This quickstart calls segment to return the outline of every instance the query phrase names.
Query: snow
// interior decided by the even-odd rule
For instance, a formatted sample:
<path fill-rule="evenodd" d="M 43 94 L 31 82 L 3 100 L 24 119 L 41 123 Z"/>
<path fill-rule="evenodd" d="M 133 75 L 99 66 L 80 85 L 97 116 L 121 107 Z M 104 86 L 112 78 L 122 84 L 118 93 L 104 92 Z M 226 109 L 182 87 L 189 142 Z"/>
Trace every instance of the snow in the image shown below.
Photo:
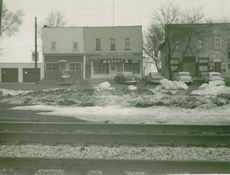
<path fill-rule="evenodd" d="M 8 94 L 12 96 L 15 96 L 21 94 L 26 94 L 30 92 L 34 92 L 33 91 L 29 91 L 17 90 L 1 89 L 0 90 L 0 95 L 5 96 L 9 95 Z"/>
<path fill-rule="evenodd" d="M 198 89 L 199 90 L 195 90 L 190 93 L 190 94 L 197 95 L 213 95 L 226 94 L 230 94 L 230 87 L 228 87 L 226 86 L 224 81 L 218 80 L 214 81 L 210 81 L 209 84 L 205 83 L 201 85 Z"/>
<path fill-rule="evenodd" d="M 142 89 L 131 85 L 126 89 L 115 89 L 107 82 L 102 83 L 97 87 L 93 89 L 75 90 L 58 88 L 45 90 L 38 92 L 25 91 L 1 90 L 3 95 L 1 101 L 4 102 L 16 104 L 23 104 L 26 106 L 19 106 L 12 109 L 17 110 L 31 110 L 50 111 L 48 112 L 40 112 L 40 114 L 65 116 L 74 117 L 92 122 L 121 123 L 141 123 L 152 124 L 156 123 L 177 124 L 230 124 L 230 102 L 230 88 L 225 86 L 222 82 L 218 81 L 207 84 L 203 84 L 196 90 L 191 92 L 191 95 L 184 95 L 188 88 L 186 84 L 182 82 L 177 82 L 166 80 L 162 80 L 160 85 L 153 89 Z M 3 98 L 7 94 L 15 95 Z M 25 94 L 23 95 L 17 96 L 17 94 Z"/>

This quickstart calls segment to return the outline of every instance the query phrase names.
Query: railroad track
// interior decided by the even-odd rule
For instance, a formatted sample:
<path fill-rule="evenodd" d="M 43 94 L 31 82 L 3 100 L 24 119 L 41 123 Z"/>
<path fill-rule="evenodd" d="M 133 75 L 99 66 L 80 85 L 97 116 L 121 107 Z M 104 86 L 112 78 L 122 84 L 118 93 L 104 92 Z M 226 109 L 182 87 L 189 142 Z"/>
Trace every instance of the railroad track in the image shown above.
<path fill-rule="evenodd" d="M 57 122 L 0 122 L 0 141 L 1 145 L 24 145 L 38 143 L 51 145 L 66 144 L 84 146 L 94 144 L 111 147 L 111 145 L 126 145 L 152 147 L 157 146 L 168 146 L 175 147 L 180 146 L 187 147 L 196 146 L 209 148 L 211 147 L 216 148 L 221 147 L 230 148 L 230 127 L 227 125 L 165 125 L 111 124 L 79 123 Z M 90 170 L 99 170 L 109 174 L 113 172 L 133 171 L 138 172 L 148 172 L 151 174 L 176 173 L 230 173 L 230 162 L 224 161 L 204 161 L 200 160 L 196 161 L 162 160 L 108 159 L 100 159 L 94 158 L 90 159 L 84 158 L 55 158 L 33 157 L 6 157 L 2 156 L 0 159 L 0 168 L 17 169 L 25 170 L 26 173 L 32 174 L 40 169 L 61 169 L 71 171 L 78 171 L 83 174 Z"/>

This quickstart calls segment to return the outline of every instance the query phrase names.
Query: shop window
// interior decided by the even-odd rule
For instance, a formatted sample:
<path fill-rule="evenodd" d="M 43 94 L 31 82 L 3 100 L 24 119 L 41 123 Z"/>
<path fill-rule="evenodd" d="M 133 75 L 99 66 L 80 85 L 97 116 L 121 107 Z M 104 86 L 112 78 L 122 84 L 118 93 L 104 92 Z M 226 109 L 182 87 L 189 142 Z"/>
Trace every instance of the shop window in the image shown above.
<path fill-rule="evenodd" d="M 94 70 L 94 74 L 109 74 L 109 64 L 105 63 L 97 62 L 92 63 L 94 64 L 94 68 L 93 66 Z"/>
<path fill-rule="evenodd" d="M 115 39 L 110 39 L 110 50 L 115 50 L 116 49 L 115 44 Z"/>
<path fill-rule="evenodd" d="M 74 62 L 70 63 L 69 64 L 69 70 L 76 71 L 74 70 L 81 71 L 82 69 L 82 63 Z"/>
<path fill-rule="evenodd" d="M 139 62 L 137 63 L 128 63 L 124 65 L 124 71 L 127 72 L 140 73 L 140 63 Z"/>
<path fill-rule="evenodd" d="M 58 64 L 56 63 L 46 63 L 46 70 L 58 70 Z"/>
<path fill-rule="evenodd" d="M 205 73 L 206 72 L 210 71 L 209 70 L 209 58 L 199 58 L 198 61 L 198 68 L 199 74 L 197 74 L 203 76 Z"/>
<path fill-rule="evenodd" d="M 101 50 L 101 39 L 96 39 L 96 50 Z"/>
<path fill-rule="evenodd" d="M 130 50 L 130 38 L 125 38 L 125 50 Z"/>
<path fill-rule="evenodd" d="M 198 39 L 198 49 L 203 49 L 203 39 Z"/>
<path fill-rule="evenodd" d="M 208 66 L 207 65 L 205 66 L 199 66 L 199 70 L 200 72 L 203 71 L 208 71 Z"/>

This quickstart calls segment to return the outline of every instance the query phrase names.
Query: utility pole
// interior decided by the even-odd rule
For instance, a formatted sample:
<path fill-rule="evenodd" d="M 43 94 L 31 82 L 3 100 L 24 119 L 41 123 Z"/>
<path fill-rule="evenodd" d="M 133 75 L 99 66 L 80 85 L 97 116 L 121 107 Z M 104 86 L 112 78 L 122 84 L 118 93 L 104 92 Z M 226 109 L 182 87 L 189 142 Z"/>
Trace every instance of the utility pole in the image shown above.
<path fill-rule="evenodd" d="M 113 27 L 114 25 L 114 0 L 113 1 Z"/>
<path fill-rule="evenodd" d="M 38 76 L 37 65 L 37 17 L 35 17 L 35 84 L 38 84 L 38 77 L 37 74 Z"/>
<path fill-rule="evenodd" d="M 0 36 L 1 34 L 1 30 L 2 16 L 2 8 L 3 10 L 2 6 L 3 2 L 2 1 L 4 0 L 0 0 Z"/>

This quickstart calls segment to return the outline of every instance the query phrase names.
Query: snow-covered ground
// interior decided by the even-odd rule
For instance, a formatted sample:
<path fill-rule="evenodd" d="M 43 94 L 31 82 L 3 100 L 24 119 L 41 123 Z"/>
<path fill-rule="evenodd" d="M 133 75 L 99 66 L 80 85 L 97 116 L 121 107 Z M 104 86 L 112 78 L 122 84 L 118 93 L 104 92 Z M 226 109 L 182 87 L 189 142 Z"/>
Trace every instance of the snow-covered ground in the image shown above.
<path fill-rule="evenodd" d="M 103 83 L 93 89 L 75 91 L 70 89 L 50 89 L 38 92 L 32 92 L 28 91 L 24 92 L 18 91 L 12 91 L 1 89 L 2 93 L 1 101 L 4 102 L 18 104 L 24 104 L 24 106 L 19 106 L 12 109 L 16 110 L 32 110 L 51 111 L 49 112 L 40 112 L 43 114 L 75 117 L 84 120 L 92 122 L 111 123 L 138 123 L 153 124 L 157 123 L 172 124 L 230 124 L 230 88 L 225 86 L 223 82 L 212 82 L 209 84 L 204 84 L 197 90 L 192 92 L 188 95 L 184 95 L 188 88 L 187 85 L 182 82 L 173 82 L 165 79 L 161 81 L 161 84 L 154 89 L 139 89 L 133 86 L 120 90 L 112 88 L 108 82 Z"/>

